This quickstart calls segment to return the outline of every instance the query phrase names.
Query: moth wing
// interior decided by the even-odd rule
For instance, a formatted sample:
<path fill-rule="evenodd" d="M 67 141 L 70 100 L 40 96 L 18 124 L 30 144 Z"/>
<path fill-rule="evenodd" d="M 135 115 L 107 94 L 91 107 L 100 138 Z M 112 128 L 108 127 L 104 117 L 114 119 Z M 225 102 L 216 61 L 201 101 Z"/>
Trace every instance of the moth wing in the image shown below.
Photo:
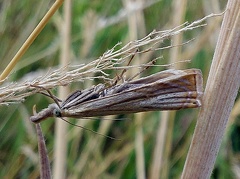
<path fill-rule="evenodd" d="M 171 110 L 183 108 L 192 108 L 201 106 L 202 86 L 202 78 L 201 71 L 196 69 L 191 69 L 189 70 L 177 70 L 177 72 L 173 72 L 169 70 L 163 73 L 159 73 L 143 78 L 139 80 L 135 80 L 128 83 L 131 87 L 123 90 L 117 93 L 109 95 L 99 98 L 84 102 L 78 105 L 72 107 L 66 110 L 65 113 L 66 116 L 79 117 L 88 117 L 110 115 L 114 114 L 131 113 L 146 111 L 163 110 Z M 143 83 L 151 79 L 152 81 L 149 83 Z M 135 84 L 137 87 L 133 88 Z"/>

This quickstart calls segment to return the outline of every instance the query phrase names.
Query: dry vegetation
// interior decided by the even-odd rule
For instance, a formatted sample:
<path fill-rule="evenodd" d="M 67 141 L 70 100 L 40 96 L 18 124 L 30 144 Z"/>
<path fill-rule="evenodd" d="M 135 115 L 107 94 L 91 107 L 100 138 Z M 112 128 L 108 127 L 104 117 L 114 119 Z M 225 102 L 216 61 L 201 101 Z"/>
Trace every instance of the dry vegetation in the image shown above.
<path fill-rule="evenodd" d="M 143 73 L 145 75 L 167 68 L 202 68 L 205 84 L 208 75 L 221 23 L 222 16 L 208 15 L 222 12 L 226 4 L 222 2 L 215 2 L 212 6 L 211 1 L 183 2 L 163 0 L 145 2 L 128 0 L 118 1 L 72 1 L 72 7 L 68 6 L 67 0 L 62 8 L 53 16 L 46 26 L 14 68 L 12 72 L 0 87 L 0 113 L 2 117 L 0 124 L 0 177 L 11 178 L 39 178 L 39 165 L 36 132 L 34 127 L 29 120 L 29 116 L 32 115 L 32 105 L 37 104 L 38 111 L 53 102 L 48 98 L 37 93 L 40 89 L 33 86 L 37 85 L 50 89 L 56 94 L 63 98 L 71 91 L 88 87 L 98 83 L 107 83 L 124 69 L 131 71 L 126 75 L 131 76 L 151 60 L 157 59 L 157 63 Z M 106 135 L 112 136 L 121 140 L 111 140 L 82 129 L 60 123 L 55 126 L 55 121 L 59 122 L 59 119 L 49 119 L 41 124 L 45 138 L 54 178 L 127 178 L 179 178 L 182 174 L 197 119 L 198 109 L 191 109 L 174 112 L 158 112 L 124 116 L 114 116 L 102 118 L 75 120 L 77 124 Z M 36 2 L 27 0 L 3 0 L 0 4 L 0 31 L 1 43 L 0 54 L 2 72 L 51 5 L 43 1 Z M 239 134 L 238 116 L 239 112 L 239 100 L 234 107 L 229 126 L 213 170 L 213 178 L 239 177 L 239 163 L 238 156 L 240 148 L 239 143 L 236 139 Z M 61 88 L 60 94 L 56 93 L 57 86 L 64 86 L 69 89 L 65 94 Z M 126 66 L 129 59 L 134 54 L 133 64 Z M 112 119 L 125 119 L 117 121 Z"/>

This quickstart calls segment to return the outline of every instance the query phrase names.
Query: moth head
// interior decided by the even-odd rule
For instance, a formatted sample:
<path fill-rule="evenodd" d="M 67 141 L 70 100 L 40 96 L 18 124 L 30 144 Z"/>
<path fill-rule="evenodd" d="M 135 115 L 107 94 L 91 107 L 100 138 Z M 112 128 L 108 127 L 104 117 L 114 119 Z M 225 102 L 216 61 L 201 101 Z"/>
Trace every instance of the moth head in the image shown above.
<path fill-rule="evenodd" d="M 51 108 L 52 108 L 52 112 L 54 117 L 62 117 L 62 114 L 60 108 L 58 106 L 58 104 L 57 106 L 54 102 L 54 104 L 52 104 L 48 107 Z M 52 105 L 52 106 L 51 107 L 51 105 Z"/>
<path fill-rule="evenodd" d="M 55 104 L 50 104 L 49 106 L 38 113 L 37 113 L 30 117 L 30 120 L 35 123 L 38 123 L 48 118 L 49 117 L 61 117 L 61 111 L 57 104 L 53 103 Z"/>

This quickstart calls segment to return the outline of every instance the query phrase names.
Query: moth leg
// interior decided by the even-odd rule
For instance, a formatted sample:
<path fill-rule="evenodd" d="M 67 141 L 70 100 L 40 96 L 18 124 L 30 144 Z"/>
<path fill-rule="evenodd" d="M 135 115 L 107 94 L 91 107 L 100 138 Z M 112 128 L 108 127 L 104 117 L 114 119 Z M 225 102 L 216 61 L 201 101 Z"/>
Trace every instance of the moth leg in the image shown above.
<path fill-rule="evenodd" d="M 111 82 L 111 86 L 115 86 L 118 82 L 118 81 L 122 80 L 124 82 L 125 81 L 123 77 L 124 74 L 126 73 L 127 69 L 123 69 L 121 73 L 116 75 L 115 79 L 114 77 L 112 84 Z M 136 54 L 139 50 L 140 49 L 136 49 L 136 50 L 133 55 L 132 54 L 127 64 L 127 66 L 129 66 Z"/>
<path fill-rule="evenodd" d="M 82 93 L 81 100 L 80 98 L 78 102 L 82 101 L 80 102 L 82 102 L 98 98 L 100 97 L 101 93 L 104 93 L 105 85 L 101 84 L 99 84 L 97 85 L 92 88 L 92 91 L 86 91 L 86 94 Z"/>
<path fill-rule="evenodd" d="M 146 64 L 146 65 L 143 69 L 133 76 L 126 81 L 131 81 L 139 75 L 149 68 L 156 63 L 156 59 L 154 59 L 152 60 Z"/>
<path fill-rule="evenodd" d="M 60 104 L 58 103 L 63 101 L 62 100 L 52 94 L 50 90 L 44 87 L 43 87 L 36 85 L 31 85 L 29 86 L 33 87 L 45 90 L 46 91 L 48 92 L 46 93 L 39 91 L 38 93 L 42 94 L 53 99 L 54 101 L 58 106 L 60 109 Z"/>

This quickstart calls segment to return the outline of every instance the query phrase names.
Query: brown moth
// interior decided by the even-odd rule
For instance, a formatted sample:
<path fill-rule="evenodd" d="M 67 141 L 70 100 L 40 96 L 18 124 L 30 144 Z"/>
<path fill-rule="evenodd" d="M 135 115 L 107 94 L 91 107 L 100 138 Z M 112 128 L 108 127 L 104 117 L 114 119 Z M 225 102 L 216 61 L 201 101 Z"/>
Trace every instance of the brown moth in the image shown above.
<path fill-rule="evenodd" d="M 201 106 L 201 100 L 203 93 L 203 85 L 202 74 L 199 69 L 194 69 L 180 70 L 170 69 L 145 77 L 136 80 L 128 81 L 107 88 L 103 83 L 85 90 L 73 92 L 68 98 L 59 105 L 55 103 L 50 105 L 45 109 L 35 115 L 30 117 L 31 122 L 37 123 L 49 117 L 71 117 L 75 118 L 88 117 L 113 115 L 142 112 L 147 111 L 173 110 L 177 110 L 185 108 L 196 108 Z"/>

